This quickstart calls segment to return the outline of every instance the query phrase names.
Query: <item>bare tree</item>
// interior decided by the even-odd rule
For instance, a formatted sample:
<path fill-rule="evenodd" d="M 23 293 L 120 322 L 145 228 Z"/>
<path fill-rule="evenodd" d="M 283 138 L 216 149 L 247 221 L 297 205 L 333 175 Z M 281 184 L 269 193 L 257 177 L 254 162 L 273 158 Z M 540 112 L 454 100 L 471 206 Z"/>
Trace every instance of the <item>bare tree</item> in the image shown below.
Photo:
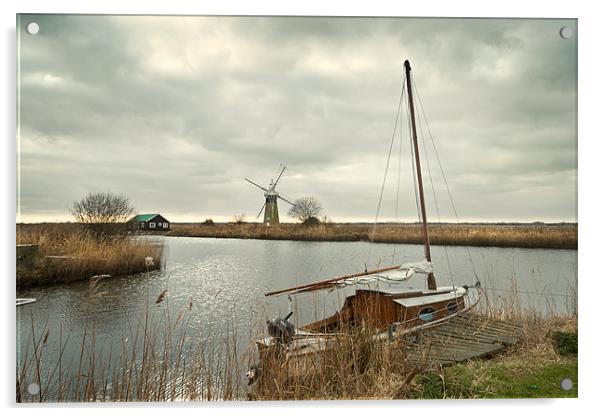
<path fill-rule="evenodd" d="M 246 223 L 246 214 L 242 213 L 242 214 L 235 215 L 233 218 L 233 222 L 237 224 L 242 224 Z"/>
<path fill-rule="evenodd" d="M 104 224 L 116 224 L 126 222 L 129 217 L 133 215 L 135 211 L 128 197 L 123 194 L 115 194 L 108 192 L 103 193 L 89 193 L 83 198 L 74 202 L 71 208 L 71 213 L 78 222 L 91 225 Z"/>
<path fill-rule="evenodd" d="M 304 222 L 311 218 L 317 218 L 323 211 L 321 204 L 316 198 L 312 197 L 304 197 L 296 200 L 295 205 L 291 207 L 288 213 L 289 216 L 299 219 L 302 222 Z"/>

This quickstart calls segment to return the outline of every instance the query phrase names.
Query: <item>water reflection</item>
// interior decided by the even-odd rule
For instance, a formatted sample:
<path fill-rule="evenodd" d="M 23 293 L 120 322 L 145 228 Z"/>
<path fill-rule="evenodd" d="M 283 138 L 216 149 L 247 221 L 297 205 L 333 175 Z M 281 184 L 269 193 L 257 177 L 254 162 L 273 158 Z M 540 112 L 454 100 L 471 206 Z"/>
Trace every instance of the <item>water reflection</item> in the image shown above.
<path fill-rule="evenodd" d="M 372 268 L 419 260 L 423 251 L 422 246 L 410 245 L 371 244 L 363 242 L 308 242 L 161 237 L 166 245 L 163 270 L 129 276 L 103 279 L 93 291 L 87 281 L 61 285 L 20 290 L 17 296 L 38 298 L 38 302 L 17 308 L 17 350 L 20 358 L 31 345 L 28 339 L 33 329 L 38 336 L 48 330 L 50 341 L 45 354 L 49 363 L 60 354 L 57 339 L 60 332 L 64 340 L 68 333 L 74 339 L 65 346 L 64 357 L 71 359 L 81 353 L 78 341 L 83 333 L 93 328 L 99 345 L 106 351 L 118 349 L 124 340 L 133 336 L 132 328 L 147 312 L 158 320 L 166 309 L 174 321 L 181 311 L 191 309 L 187 315 L 191 337 L 208 342 L 217 354 L 223 351 L 227 336 L 235 329 L 239 352 L 245 350 L 251 336 L 263 330 L 265 319 L 285 315 L 291 308 L 295 313 L 292 319 L 297 325 L 312 321 L 334 312 L 353 288 L 299 295 L 290 303 L 286 296 L 264 298 L 266 292 Z M 489 292 L 492 300 L 504 296 L 517 285 L 523 305 L 547 313 L 551 307 L 565 313 L 571 306 L 566 297 L 576 285 L 577 251 L 503 248 L 470 248 L 470 260 L 465 247 L 447 247 L 433 246 L 432 254 L 439 285 L 475 283 L 475 271 Z M 417 277 L 406 285 L 423 288 L 426 282 Z M 166 300 L 157 306 L 154 301 L 163 290 L 167 290 Z"/>

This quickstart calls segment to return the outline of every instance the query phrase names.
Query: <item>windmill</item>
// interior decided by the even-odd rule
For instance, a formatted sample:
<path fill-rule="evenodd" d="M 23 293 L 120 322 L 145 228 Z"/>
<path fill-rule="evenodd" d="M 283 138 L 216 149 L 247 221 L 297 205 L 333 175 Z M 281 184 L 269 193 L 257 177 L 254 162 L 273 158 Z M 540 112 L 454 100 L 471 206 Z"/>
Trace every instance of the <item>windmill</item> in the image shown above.
<path fill-rule="evenodd" d="M 294 206 L 295 204 L 280 196 L 276 189 L 276 187 L 286 167 L 281 164 L 282 169 L 279 174 L 276 180 L 272 179 L 269 184 L 268 188 L 263 187 L 247 178 L 245 180 L 255 186 L 264 191 L 265 201 L 256 217 L 259 218 L 263 210 L 264 212 L 264 225 L 270 225 L 279 224 L 279 218 L 277 202 L 278 198 Z"/>

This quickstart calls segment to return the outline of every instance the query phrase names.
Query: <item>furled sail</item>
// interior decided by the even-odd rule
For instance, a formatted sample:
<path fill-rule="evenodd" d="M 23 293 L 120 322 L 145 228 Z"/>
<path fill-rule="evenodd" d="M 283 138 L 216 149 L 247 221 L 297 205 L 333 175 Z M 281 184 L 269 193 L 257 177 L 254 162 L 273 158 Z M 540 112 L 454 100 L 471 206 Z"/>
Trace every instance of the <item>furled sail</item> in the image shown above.
<path fill-rule="evenodd" d="M 363 284 L 368 284 L 381 281 L 387 283 L 399 283 L 407 280 L 416 274 L 421 274 L 430 275 L 433 271 L 432 263 L 426 260 L 418 262 L 413 262 L 405 263 L 400 266 L 391 266 L 384 268 L 373 270 L 366 270 L 363 272 L 337 277 L 326 280 L 274 291 L 266 293 L 266 296 L 280 295 L 285 294 L 296 294 L 318 290 L 331 289 L 335 287 L 342 287 L 350 285 Z"/>
<path fill-rule="evenodd" d="M 417 273 L 419 274 L 423 274 L 427 275 L 433 272 L 433 267 L 432 262 L 429 261 L 425 260 L 418 262 L 411 262 L 405 263 L 400 266 L 399 271 L 405 274 L 405 278 L 407 279 Z"/>
<path fill-rule="evenodd" d="M 432 262 L 425 260 L 418 262 L 410 262 L 402 264 L 398 269 L 382 272 L 371 275 L 346 279 L 336 283 L 340 286 L 344 286 L 356 284 L 367 284 L 379 281 L 390 283 L 402 282 L 407 280 L 416 274 L 422 274 L 427 275 L 433 272 Z"/>

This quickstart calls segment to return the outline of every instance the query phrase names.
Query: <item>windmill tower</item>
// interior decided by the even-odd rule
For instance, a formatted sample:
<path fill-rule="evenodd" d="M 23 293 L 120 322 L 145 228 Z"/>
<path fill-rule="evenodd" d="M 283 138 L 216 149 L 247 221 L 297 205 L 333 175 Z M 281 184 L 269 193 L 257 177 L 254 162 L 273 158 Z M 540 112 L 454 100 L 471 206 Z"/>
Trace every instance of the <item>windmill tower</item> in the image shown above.
<path fill-rule="evenodd" d="M 294 206 L 294 204 L 281 196 L 279 194 L 276 190 L 276 187 L 286 167 L 281 164 L 282 168 L 276 180 L 272 179 L 269 184 L 268 188 L 263 187 L 247 178 L 245 180 L 264 191 L 265 201 L 256 217 L 259 218 L 263 210 L 264 213 L 264 225 L 275 225 L 279 224 L 279 215 L 277 202 L 279 198 L 288 203 Z"/>

